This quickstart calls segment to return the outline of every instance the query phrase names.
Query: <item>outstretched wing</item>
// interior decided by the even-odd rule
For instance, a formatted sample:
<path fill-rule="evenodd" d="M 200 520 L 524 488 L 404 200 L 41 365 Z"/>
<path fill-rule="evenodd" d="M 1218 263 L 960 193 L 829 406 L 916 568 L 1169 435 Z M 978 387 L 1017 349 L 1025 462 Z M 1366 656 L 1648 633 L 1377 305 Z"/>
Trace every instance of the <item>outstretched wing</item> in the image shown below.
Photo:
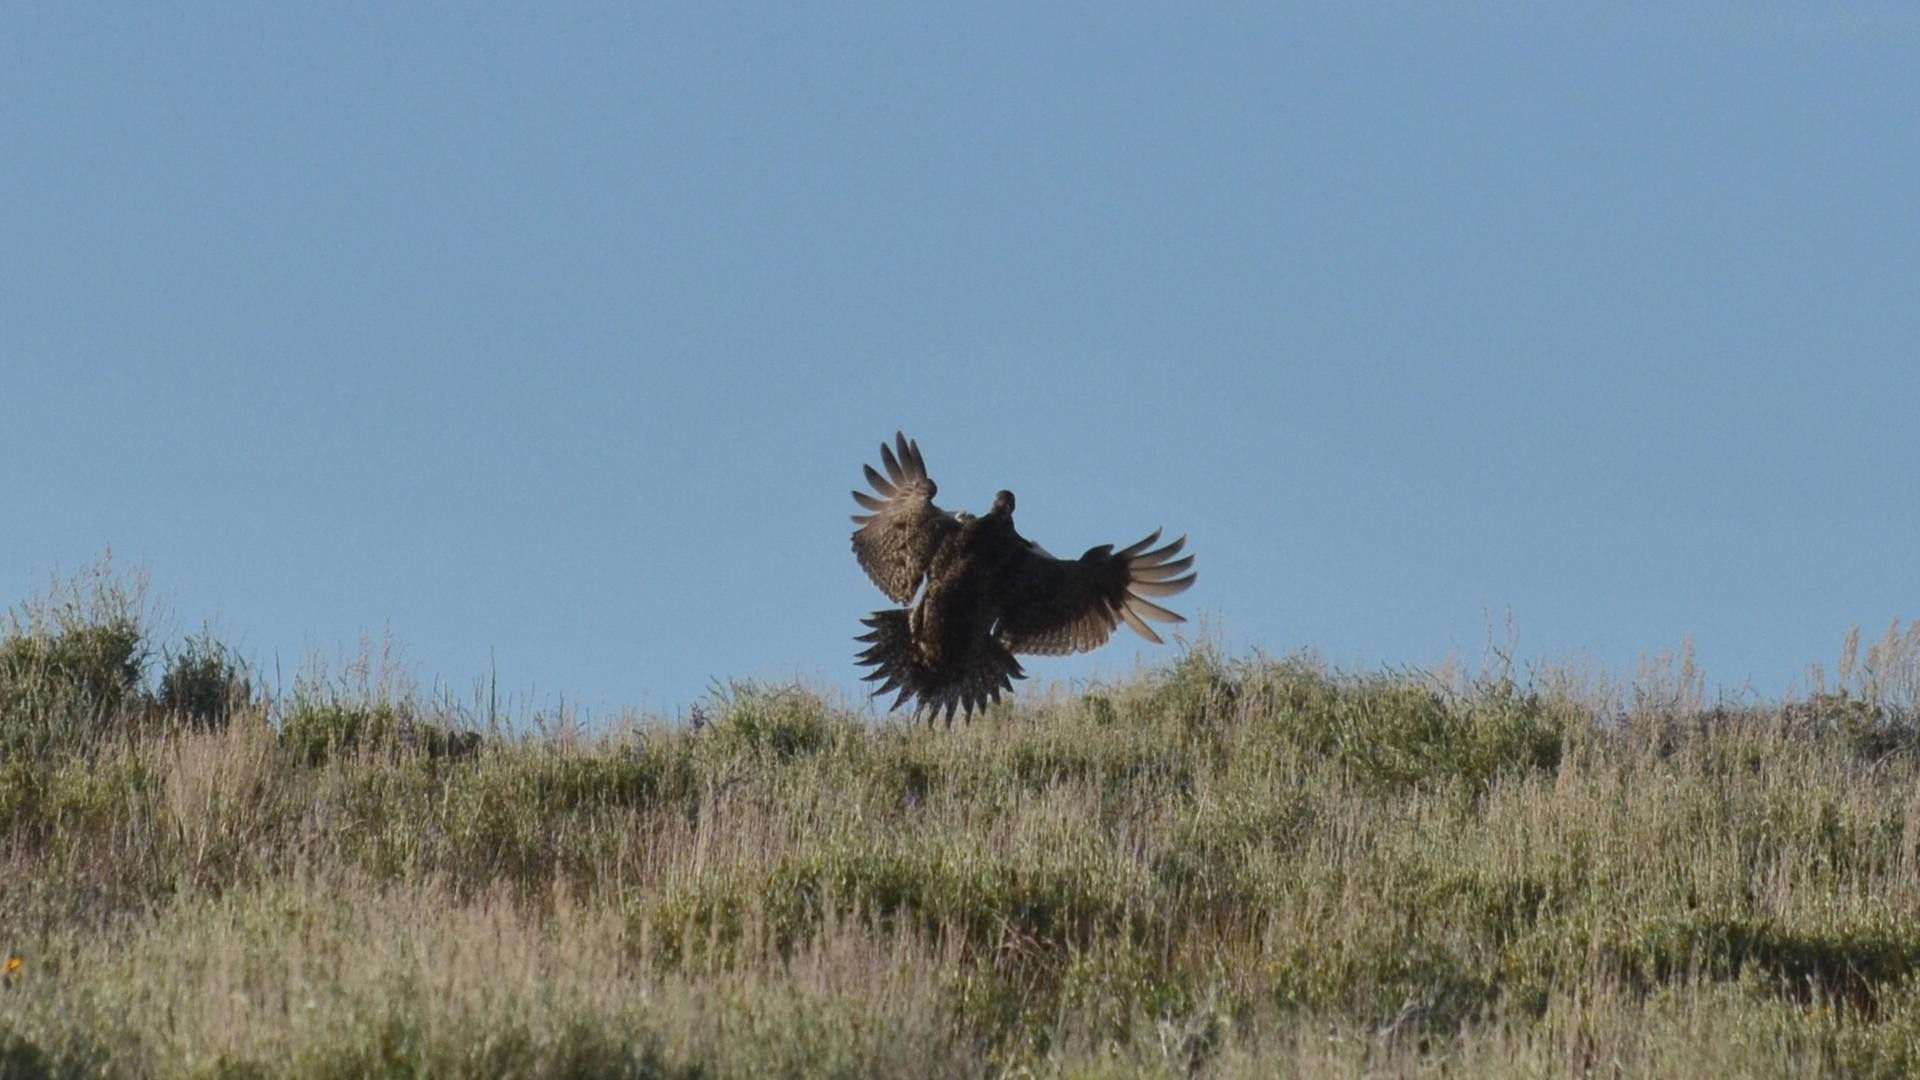
<path fill-rule="evenodd" d="M 852 545 L 858 561 L 872 581 L 893 601 L 905 604 L 912 598 L 938 547 L 959 529 L 959 521 L 930 502 L 938 487 L 929 477 L 918 446 L 897 432 L 894 447 L 880 445 L 884 476 L 870 465 L 864 467 L 865 477 L 878 496 L 852 491 L 853 497 L 868 513 L 851 517 L 859 527 L 852 535 Z"/>
<path fill-rule="evenodd" d="M 1185 618 L 1146 599 L 1177 594 L 1193 584 L 1193 556 L 1175 559 L 1185 544 L 1185 536 L 1156 549 L 1147 550 L 1161 536 L 1159 529 L 1144 539 L 1117 552 L 1109 544 L 1092 549 L 1076 560 L 1060 560 L 1032 547 L 1011 571 L 997 634 L 1013 653 L 1057 655 L 1088 651 L 1105 643 L 1122 621 L 1151 642 L 1163 642 L 1144 620 L 1180 623 Z"/>

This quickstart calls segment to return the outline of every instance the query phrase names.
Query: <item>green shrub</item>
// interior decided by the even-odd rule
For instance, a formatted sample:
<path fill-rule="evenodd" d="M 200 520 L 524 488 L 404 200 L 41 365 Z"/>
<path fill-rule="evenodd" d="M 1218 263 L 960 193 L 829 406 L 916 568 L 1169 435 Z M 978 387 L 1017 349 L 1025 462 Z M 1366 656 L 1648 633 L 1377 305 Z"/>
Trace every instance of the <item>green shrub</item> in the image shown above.
<path fill-rule="evenodd" d="M 1346 765 L 1358 780 L 1380 788 L 1435 783 L 1461 783 L 1477 792 L 1507 770 L 1553 769 L 1559 765 L 1567 716 L 1563 706 L 1505 680 L 1482 686 L 1466 696 L 1449 696 L 1404 679 L 1378 676 L 1354 680 L 1347 687 L 1290 680 L 1276 697 L 1275 717 L 1282 733 L 1314 752 L 1328 755 Z"/>
<path fill-rule="evenodd" d="M 465 760 L 477 755 L 486 741 L 479 732 L 454 729 L 429 723 L 415 723 L 411 728 L 410 749 L 431 759 Z"/>
<path fill-rule="evenodd" d="M 135 715 L 147 654 L 141 629 L 131 618 L 114 617 L 98 622 L 72 624 L 50 632 L 43 627 L 23 629 L 16 624 L 0 641 L 0 751 L 42 758 L 88 752 L 109 734 L 123 732 Z"/>
<path fill-rule="evenodd" d="M 711 725 L 710 736 L 717 746 L 732 754 L 766 757 L 778 763 L 820 752 L 837 740 L 854 734 L 859 730 L 850 717 L 833 709 L 820 696 L 799 688 L 766 689 L 751 683 L 739 683 L 719 693 L 720 718 Z"/>
<path fill-rule="evenodd" d="M 876 734 L 867 759 L 868 775 L 863 781 L 887 793 L 895 804 L 905 809 L 921 807 L 932 794 L 948 782 L 945 765 L 937 747 L 931 742 L 910 734 L 893 731 Z"/>
<path fill-rule="evenodd" d="M 1800 1001 L 1816 1000 L 1869 1013 L 1876 1010 L 1881 993 L 1908 984 L 1920 971 L 1920 943 L 1907 928 L 1894 925 L 1855 924 L 1791 930 L 1767 918 L 1700 911 L 1662 915 L 1600 936 L 1597 952 L 1632 985 L 1645 991 L 1662 984 L 1693 978 L 1733 980 L 1754 972 L 1783 994 Z"/>
<path fill-rule="evenodd" d="M 1242 692 L 1243 673 L 1223 658 L 1215 647 L 1203 642 L 1187 649 L 1172 665 L 1151 676 L 1150 691 L 1139 707 L 1146 716 L 1191 728 L 1218 724 L 1232 717 Z"/>
<path fill-rule="evenodd" d="M 109 1058 L 103 1049 L 80 1032 L 38 1040 L 8 1025 L 5 1019 L 0 1019 L 0 1079 L 13 1080 L 62 1080 L 111 1075 Z"/>
<path fill-rule="evenodd" d="M 1092 738 L 1081 737 L 1077 731 L 1019 731 L 1007 753 L 1006 764 L 1022 785 L 1036 790 L 1067 783 L 1090 783 L 1111 794 L 1144 788 L 1186 791 L 1192 787 L 1192 770 L 1186 753 L 1151 736 L 1122 731 L 1103 732 Z"/>
<path fill-rule="evenodd" d="M 397 731 L 397 711 L 389 704 L 365 705 L 302 700 L 296 703 L 282 721 L 281 742 L 295 761 L 312 766 L 321 765 L 338 755 L 388 747 Z"/>
<path fill-rule="evenodd" d="M 1227 790 L 1186 807 L 1172 817 L 1167 848 L 1153 858 L 1152 873 L 1174 901 L 1192 907 L 1194 917 L 1231 917 L 1242 912 L 1260 893 L 1254 878 L 1259 853 L 1285 851 L 1295 846 L 1312 819 L 1312 808 L 1306 799 L 1294 792 L 1276 792 L 1264 784 L 1251 790 Z"/>
<path fill-rule="evenodd" d="M 228 647 L 205 634 L 189 637 L 181 651 L 169 657 L 158 688 L 156 703 L 165 713 L 198 728 L 215 729 L 225 727 L 232 713 L 250 703 L 252 695 L 252 680 L 246 664 Z"/>
<path fill-rule="evenodd" d="M 673 1080 L 704 1075 L 698 1068 L 671 1067 L 651 1033 L 596 1026 L 576 1019 L 550 1031 L 538 1031 L 521 1024 L 486 1026 L 471 1022 L 427 1026 L 407 1015 L 389 1016 L 307 1053 L 298 1063 L 298 1075 L 339 1078 L 461 1076 L 535 1076 L 569 1080 L 596 1080 L 603 1077 L 630 1077 L 645 1080 Z"/>
<path fill-rule="evenodd" d="M 445 844 L 435 857 L 437 867 L 450 873 L 461 887 L 481 890 L 507 881 L 524 896 L 539 895 L 559 879 L 582 892 L 602 884 L 607 846 L 615 841 L 628 816 L 668 805 L 682 807 L 696 794 L 698 779 L 678 740 L 663 740 L 662 746 L 608 748 L 592 753 L 537 746 L 518 746 L 441 777 L 441 796 L 433 803 L 433 825 Z"/>
<path fill-rule="evenodd" d="M 1787 706 L 1783 711 L 1783 719 L 1792 726 L 1814 734 L 1833 734 L 1852 746 L 1859 757 L 1872 762 L 1896 751 L 1913 749 L 1917 746 L 1916 731 L 1912 717 L 1890 711 L 1871 701 L 1855 697 L 1844 690 L 1835 693 L 1815 693 L 1807 701 Z"/>
<path fill-rule="evenodd" d="M 1064 843 L 1004 854 L 962 849 L 952 850 L 906 840 L 877 849 L 837 839 L 794 852 L 775 863 L 702 881 L 663 897 L 643 919 L 657 959 L 671 967 L 692 958 L 722 967 L 734 963 L 750 931 L 764 936 L 759 944 L 786 953 L 809 941 L 828 920 L 858 917 L 871 927 L 908 931 L 955 943 L 981 959 L 1030 975 L 1057 974 L 1071 952 L 1108 938 L 1134 940 L 1149 935 L 1147 878 L 1128 874 L 1119 863 Z"/>

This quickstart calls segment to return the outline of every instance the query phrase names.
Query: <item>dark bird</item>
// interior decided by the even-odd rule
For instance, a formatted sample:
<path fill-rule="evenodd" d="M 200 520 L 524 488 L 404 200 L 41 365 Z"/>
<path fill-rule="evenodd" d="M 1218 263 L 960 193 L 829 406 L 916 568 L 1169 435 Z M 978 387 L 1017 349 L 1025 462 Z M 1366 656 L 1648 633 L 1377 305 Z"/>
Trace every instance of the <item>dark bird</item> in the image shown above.
<path fill-rule="evenodd" d="M 957 709 L 964 718 L 1012 689 L 1012 680 L 1026 676 L 1015 654 L 1063 655 L 1097 649 L 1122 622 L 1154 644 L 1163 642 L 1146 621 L 1183 622 L 1183 617 L 1146 599 L 1180 593 L 1194 582 L 1192 555 L 1177 559 L 1186 537 L 1155 547 L 1160 531 L 1117 551 L 1109 544 L 1091 548 L 1077 559 L 1058 559 L 1019 534 L 1013 525 L 1014 495 L 1002 489 L 985 515 L 944 511 L 931 502 L 937 491 L 916 444 L 897 432 L 893 446 L 880 445 L 884 475 L 868 464 L 863 470 L 876 495 L 854 490 L 853 497 L 867 513 L 853 516 L 852 550 L 869 578 L 893 601 L 911 606 L 877 611 L 862 623 L 872 629 L 855 640 L 870 644 L 858 661 L 875 669 L 864 679 L 882 682 L 875 695 L 898 690 L 892 710 L 912 700 L 930 718 L 943 711 L 949 726 Z"/>

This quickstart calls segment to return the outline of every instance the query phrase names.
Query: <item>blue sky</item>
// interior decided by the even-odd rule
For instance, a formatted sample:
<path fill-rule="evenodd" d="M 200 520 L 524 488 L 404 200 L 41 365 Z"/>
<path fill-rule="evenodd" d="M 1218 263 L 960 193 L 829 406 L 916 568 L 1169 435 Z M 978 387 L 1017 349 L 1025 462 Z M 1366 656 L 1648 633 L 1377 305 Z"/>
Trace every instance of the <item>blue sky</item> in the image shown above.
<path fill-rule="evenodd" d="M 1 589 L 14 600 L 110 546 L 119 565 L 145 565 L 184 629 L 204 620 L 271 668 L 390 627 L 425 681 L 464 685 L 493 666 L 516 693 L 673 713 L 729 676 L 856 686 L 850 636 L 881 599 L 847 553 L 849 487 L 896 427 L 919 439 L 948 507 L 983 509 L 999 486 L 1018 493 L 1022 531 L 1063 555 L 1163 526 L 1191 535 L 1201 577 L 1175 607 L 1213 622 L 1233 650 L 1314 648 L 1344 666 L 1471 658 L 1510 609 L 1523 658 L 1590 657 L 1618 670 L 1691 634 L 1714 685 L 1780 691 L 1847 630 L 1916 614 L 1914 455 L 1920 384 L 1920 19 L 1896 6 L 1677 5 L 803 6 L 178 5 L 106 15 L 86 4 L 15 7 L 0 38 Z M 1171 656 L 1124 635 L 1094 658 L 1028 665 L 1037 675 L 1076 678 Z"/>

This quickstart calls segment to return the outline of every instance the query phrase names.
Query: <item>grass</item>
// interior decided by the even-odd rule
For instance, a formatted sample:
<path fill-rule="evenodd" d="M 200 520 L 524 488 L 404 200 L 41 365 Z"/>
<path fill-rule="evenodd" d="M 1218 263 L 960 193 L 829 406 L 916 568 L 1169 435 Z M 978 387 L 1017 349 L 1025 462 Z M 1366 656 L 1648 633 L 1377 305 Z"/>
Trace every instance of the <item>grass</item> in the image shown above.
<path fill-rule="evenodd" d="M 211 637 L 169 651 L 106 589 L 57 617 L 23 608 L 0 645 L 0 951 L 18 960 L 0 982 L 0 1076 L 1226 1076 L 1400 1074 L 1910 1075 L 1920 1064 L 1920 761 L 1913 733 L 1913 636 L 1892 633 L 1799 702 L 1708 705 L 1683 660 L 1628 687 L 1574 686 L 1560 676 L 1339 674 L 1306 659 L 1225 658 L 1202 646 L 1137 679 L 1005 704 L 952 732 L 874 721 L 804 689 L 737 685 L 715 693 L 697 727 L 633 724 L 591 735 L 563 724 L 471 741 L 462 714 L 367 673 L 309 677 L 276 699 Z"/>

